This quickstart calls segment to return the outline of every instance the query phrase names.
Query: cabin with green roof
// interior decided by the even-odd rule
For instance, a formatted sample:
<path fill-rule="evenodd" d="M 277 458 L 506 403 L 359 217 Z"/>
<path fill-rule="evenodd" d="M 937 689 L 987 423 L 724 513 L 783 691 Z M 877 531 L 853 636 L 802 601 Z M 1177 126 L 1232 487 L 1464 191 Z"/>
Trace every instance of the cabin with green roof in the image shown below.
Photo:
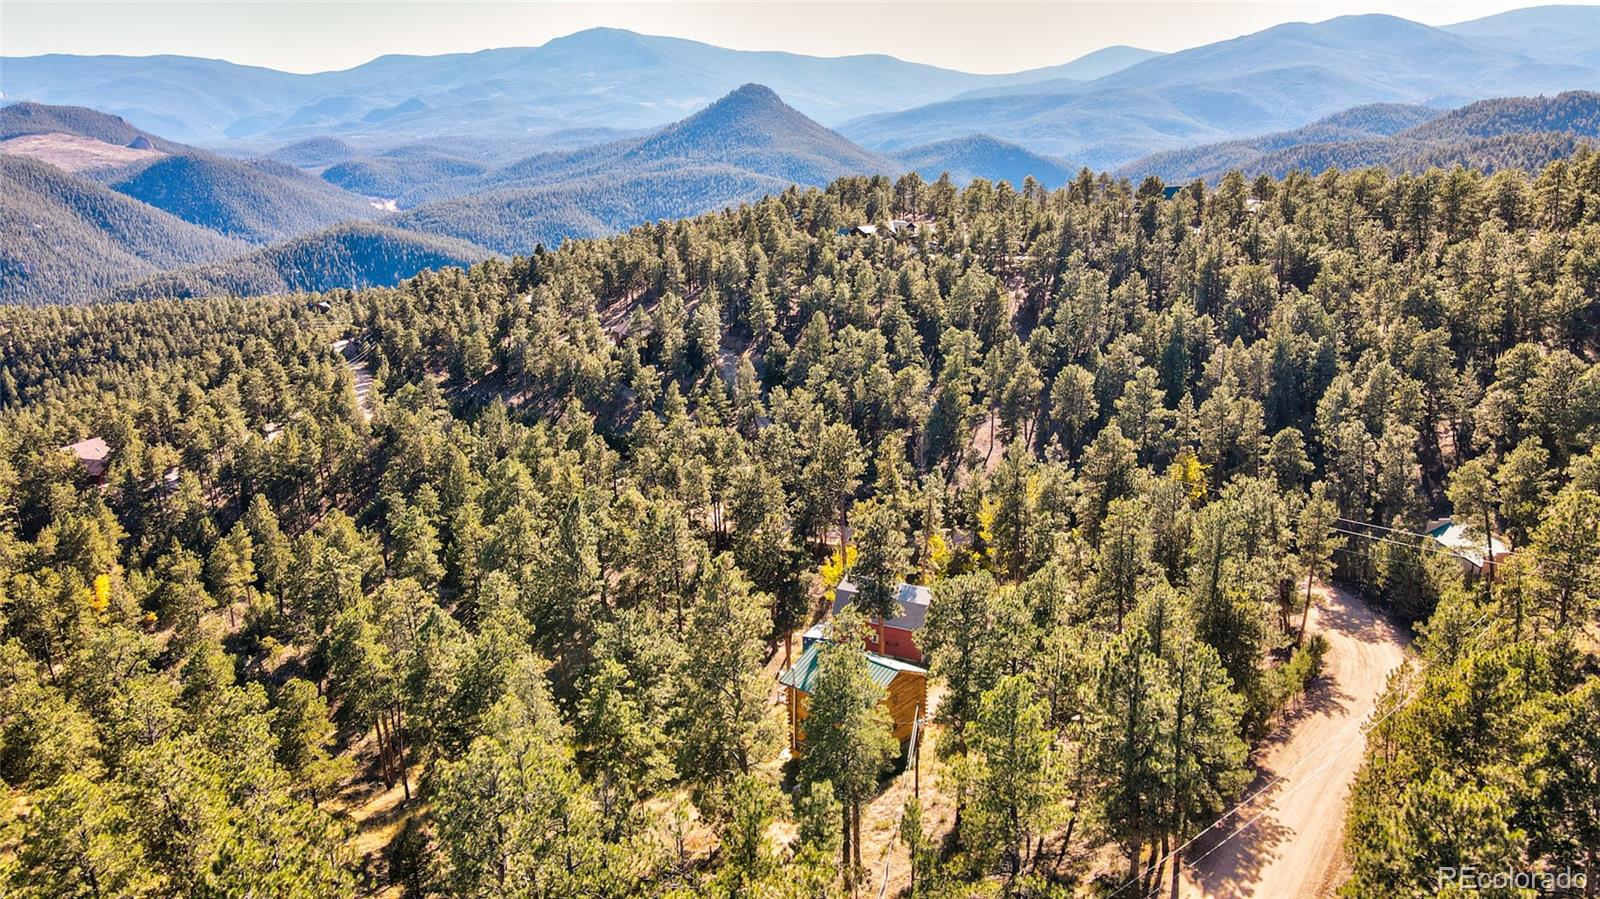
<path fill-rule="evenodd" d="M 895 738 L 904 746 L 911 740 L 916 718 L 925 710 L 927 693 L 927 670 L 909 662 L 872 652 L 866 652 L 871 680 L 884 690 L 883 704 L 889 713 Z M 792 666 L 780 674 L 779 681 L 785 688 L 790 728 L 790 749 L 799 752 L 805 743 L 803 723 L 806 716 L 806 704 L 818 670 L 821 650 L 830 644 L 823 639 L 809 645 Z"/>

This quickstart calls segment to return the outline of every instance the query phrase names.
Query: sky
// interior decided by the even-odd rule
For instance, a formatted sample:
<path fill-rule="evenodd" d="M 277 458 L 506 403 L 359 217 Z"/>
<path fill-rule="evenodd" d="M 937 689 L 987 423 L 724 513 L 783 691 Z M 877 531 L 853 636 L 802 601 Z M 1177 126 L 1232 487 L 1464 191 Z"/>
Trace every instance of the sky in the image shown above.
<path fill-rule="evenodd" d="M 736 49 L 784 50 L 822 56 L 876 53 L 973 72 L 998 73 L 1063 63 L 1104 46 L 1126 44 L 1161 51 L 1178 50 L 1257 31 L 1286 21 L 1318 21 L 1344 14 L 1386 13 L 1433 25 L 1449 24 L 1530 5 L 1526 0 L 1473 0 L 1469 2 L 1336 0 L 1304 2 L 955 2 L 951 0 L 707 2 L 599 2 L 379 0 L 212 0 L 208 2 L 99 2 L 0 0 L 0 56 L 52 53 L 149 55 L 168 52 L 300 72 L 346 69 L 384 54 L 435 54 L 537 44 L 590 27 L 607 26 L 692 39 Z"/>

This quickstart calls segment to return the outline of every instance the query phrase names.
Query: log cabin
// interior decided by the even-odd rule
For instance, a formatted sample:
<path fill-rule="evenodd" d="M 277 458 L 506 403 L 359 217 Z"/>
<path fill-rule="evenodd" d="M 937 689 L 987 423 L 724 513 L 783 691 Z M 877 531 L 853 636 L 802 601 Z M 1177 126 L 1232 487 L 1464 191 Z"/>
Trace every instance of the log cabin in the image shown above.
<path fill-rule="evenodd" d="M 882 703 L 889 713 L 894 736 L 904 751 L 912 737 L 915 720 L 925 709 L 927 696 L 927 670 L 908 662 L 867 651 L 870 678 L 884 691 Z M 822 651 L 831 644 L 823 639 L 809 645 L 792 666 L 780 674 L 779 681 L 784 686 L 789 725 L 791 750 L 801 752 L 804 742 L 803 724 L 806 717 L 806 704 L 816 676 Z"/>

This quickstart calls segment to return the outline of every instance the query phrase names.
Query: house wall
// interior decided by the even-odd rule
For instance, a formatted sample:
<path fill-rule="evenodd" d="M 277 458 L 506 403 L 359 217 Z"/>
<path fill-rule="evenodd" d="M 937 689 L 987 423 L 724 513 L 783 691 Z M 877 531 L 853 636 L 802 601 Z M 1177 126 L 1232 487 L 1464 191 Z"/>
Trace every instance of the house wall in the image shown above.
<path fill-rule="evenodd" d="M 878 628 L 874 625 L 871 635 L 864 640 L 866 649 L 919 665 L 925 664 L 925 658 L 916 644 L 915 632 L 890 626 L 882 627 L 884 647 L 878 647 Z"/>
<path fill-rule="evenodd" d="M 901 672 L 889 685 L 885 701 L 890 712 L 894 735 L 897 741 L 903 744 L 910 740 L 915 718 L 926 704 L 926 676 L 911 672 Z"/>
<path fill-rule="evenodd" d="M 888 709 L 892 721 L 894 738 L 903 744 L 910 740 L 916 715 L 923 709 L 926 703 L 926 676 L 911 672 L 901 672 L 889 685 L 882 704 Z M 791 728 L 790 748 L 798 751 L 804 744 L 804 722 L 807 716 L 807 694 L 792 687 L 786 687 Z"/>
<path fill-rule="evenodd" d="M 789 715 L 790 737 L 790 746 L 792 750 L 798 749 L 803 739 L 803 735 L 800 724 L 805 718 L 804 695 L 790 685 L 786 690 L 787 707 Z"/>
<path fill-rule="evenodd" d="M 790 743 L 791 749 L 799 751 L 804 743 L 804 722 L 807 716 L 807 695 L 793 687 L 787 687 L 791 726 Z"/>

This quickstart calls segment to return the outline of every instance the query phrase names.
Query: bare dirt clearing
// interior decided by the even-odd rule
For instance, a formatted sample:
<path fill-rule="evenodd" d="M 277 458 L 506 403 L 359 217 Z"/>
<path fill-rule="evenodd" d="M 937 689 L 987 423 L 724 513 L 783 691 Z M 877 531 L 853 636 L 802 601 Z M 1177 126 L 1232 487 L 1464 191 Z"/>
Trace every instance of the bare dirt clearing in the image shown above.
<path fill-rule="evenodd" d="M 28 156 L 72 173 L 103 168 L 114 168 L 167 155 L 160 151 L 123 146 L 80 136 L 56 133 L 22 135 L 0 142 L 0 154 Z"/>
<path fill-rule="evenodd" d="M 1189 848 L 1182 895 L 1225 899 L 1329 896 L 1337 889 L 1347 792 L 1361 763 L 1366 746 L 1362 726 L 1370 717 L 1391 673 L 1404 659 L 1405 637 L 1380 614 L 1347 591 L 1336 588 L 1321 588 L 1323 607 L 1313 611 L 1311 633 L 1322 633 L 1329 642 L 1322 679 L 1255 756 L 1261 771 L 1245 795 L 1261 795 Z M 1227 837 L 1254 819 L 1253 823 L 1233 837 Z"/>

